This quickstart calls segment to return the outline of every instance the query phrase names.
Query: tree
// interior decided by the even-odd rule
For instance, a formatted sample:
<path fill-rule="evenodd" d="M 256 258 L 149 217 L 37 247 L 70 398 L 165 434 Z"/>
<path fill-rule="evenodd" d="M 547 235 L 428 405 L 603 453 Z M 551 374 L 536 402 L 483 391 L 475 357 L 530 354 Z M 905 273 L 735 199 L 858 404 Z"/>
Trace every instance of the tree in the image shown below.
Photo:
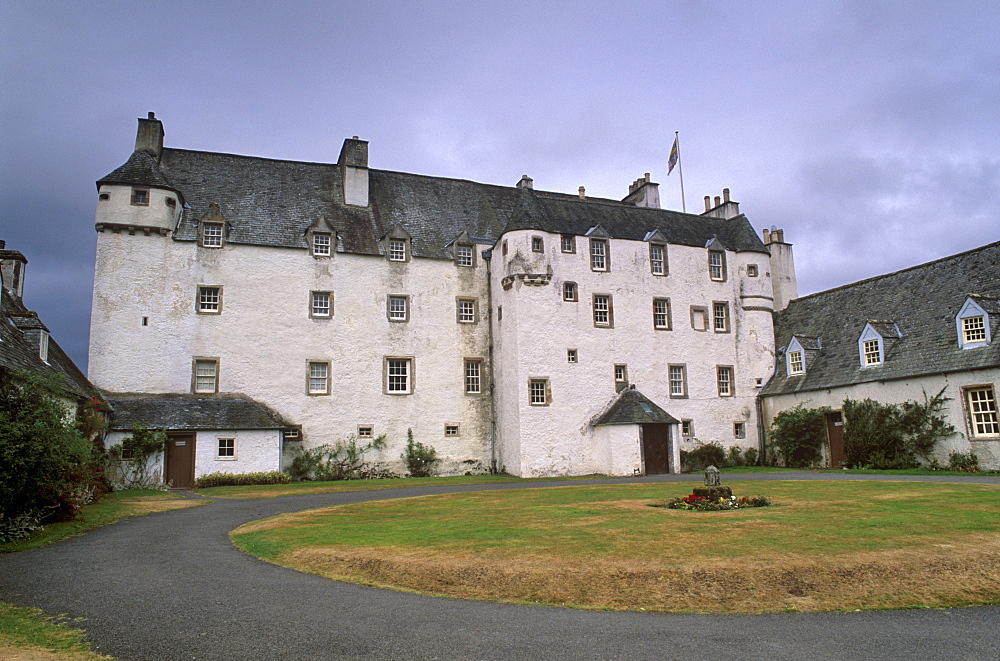
<path fill-rule="evenodd" d="M 825 414 L 829 409 L 825 407 L 816 409 L 806 408 L 801 404 L 794 408 L 781 411 L 773 420 L 769 434 L 773 446 L 777 447 L 787 467 L 808 467 L 822 459 L 822 448 L 826 435 L 824 424 Z"/>

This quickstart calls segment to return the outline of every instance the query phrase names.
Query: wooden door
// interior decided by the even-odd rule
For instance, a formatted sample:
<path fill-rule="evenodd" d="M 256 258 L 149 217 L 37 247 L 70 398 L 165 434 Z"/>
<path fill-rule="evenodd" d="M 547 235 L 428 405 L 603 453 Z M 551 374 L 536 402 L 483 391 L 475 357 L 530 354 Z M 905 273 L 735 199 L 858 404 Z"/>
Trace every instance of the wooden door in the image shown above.
<path fill-rule="evenodd" d="M 842 464 L 846 464 L 847 460 L 843 444 L 843 420 L 841 412 L 833 412 L 825 414 L 830 454 L 830 458 L 831 468 L 839 468 Z"/>
<path fill-rule="evenodd" d="M 194 485 L 195 459 L 195 433 L 169 434 L 165 454 L 165 479 L 174 488 L 190 488 Z"/>
<path fill-rule="evenodd" d="M 642 424 L 642 444 L 645 463 L 645 475 L 669 473 L 669 428 L 667 424 Z"/>

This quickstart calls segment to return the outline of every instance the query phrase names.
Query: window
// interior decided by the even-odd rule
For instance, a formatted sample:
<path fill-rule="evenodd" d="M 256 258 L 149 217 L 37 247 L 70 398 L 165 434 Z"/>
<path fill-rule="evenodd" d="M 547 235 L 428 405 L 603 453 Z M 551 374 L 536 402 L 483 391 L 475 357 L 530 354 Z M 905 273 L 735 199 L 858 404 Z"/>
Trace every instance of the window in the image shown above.
<path fill-rule="evenodd" d="M 608 245 L 606 239 L 594 239 L 590 239 L 591 263 L 591 269 L 595 271 L 608 271 Z"/>
<path fill-rule="evenodd" d="M 655 329 L 660 330 L 670 330 L 670 308 L 669 299 L 663 298 L 653 298 L 653 324 Z"/>
<path fill-rule="evenodd" d="M 413 362 L 412 358 L 399 358 L 391 357 L 385 359 L 386 388 L 386 392 L 390 394 L 411 394 L 413 386 L 413 377 L 412 370 Z"/>
<path fill-rule="evenodd" d="M 214 393 L 218 391 L 218 383 L 219 363 L 218 359 L 209 358 L 194 360 L 194 393 Z"/>
<path fill-rule="evenodd" d="M 561 237 L 561 251 L 564 253 L 575 253 L 575 235 L 563 234 Z"/>
<path fill-rule="evenodd" d="M 502 255 L 505 256 L 508 254 L 508 244 L 506 240 L 505 239 L 502 243 Z"/>
<path fill-rule="evenodd" d="M 310 361 L 308 364 L 308 377 L 307 391 L 309 395 L 330 395 L 329 362 L 318 362 Z"/>
<path fill-rule="evenodd" d="M 331 256 L 331 235 L 327 233 L 314 233 L 312 239 L 312 254 L 315 256 Z"/>
<path fill-rule="evenodd" d="M 747 266 L 747 276 L 753 278 L 758 277 L 758 266 L 755 264 L 751 264 Z"/>
<path fill-rule="evenodd" d="M 531 237 L 531 244 L 532 252 L 538 252 L 540 253 L 544 251 L 544 246 L 542 237 Z"/>
<path fill-rule="evenodd" d="M 725 261 L 725 254 L 721 251 L 709 251 L 708 255 L 709 261 L 709 269 L 710 279 L 714 281 L 724 281 L 726 276 Z"/>
<path fill-rule="evenodd" d="M 594 295 L 593 300 L 593 311 L 594 325 L 600 327 L 613 327 L 613 314 L 612 299 L 610 295 Z"/>
<path fill-rule="evenodd" d="M 388 244 L 388 259 L 391 261 L 406 261 L 407 256 L 406 245 L 406 241 L 403 239 L 389 239 Z"/>
<path fill-rule="evenodd" d="M 574 302 L 578 301 L 578 293 L 577 284 L 574 282 L 563 282 L 563 300 L 569 302 Z"/>
<path fill-rule="evenodd" d="M 296 441 L 300 440 L 300 429 L 287 429 L 282 431 L 282 436 L 283 440 Z"/>
<path fill-rule="evenodd" d="M 687 396 L 686 385 L 686 365 L 669 365 L 668 369 L 669 375 L 670 398 L 683 398 Z"/>
<path fill-rule="evenodd" d="M 167 197 L 166 199 L 165 197 L 165 205 L 171 208 L 176 208 L 176 199 L 172 197 Z"/>
<path fill-rule="evenodd" d="M 39 357 L 43 362 L 48 363 L 49 341 L 49 333 L 44 330 L 40 330 L 39 335 Z"/>
<path fill-rule="evenodd" d="M 976 316 L 962 319 L 962 328 L 963 344 L 970 344 L 984 342 L 986 341 L 986 332 L 984 316 Z"/>
<path fill-rule="evenodd" d="M 706 331 L 708 328 L 708 313 L 707 308 L 700 306 L 692 306 L 690 311 L 692 328 L 697 331 Z"/>
<path fill-rule="evenodd" d="M 503 310 L 502 306 L 498 306 L 497 309 L 497 320 L 498 322 L 502 321 L 503 314 Z"/>
<path fill-rule="evenodd" d="M 310 316 L 316 318 L 328 318 L 332 316 L 332 296 L 331 292 L 325 291 L 312 291 L 310 297 Z"/>
<path fill-rule="evenodd" d="M 217 314 L 221 313 L 222 296 L 222 288 L 217 286 L 198 286 L 198 293 L 197 314 Z"/>
<path fill-rule="evenodd" d="M 459 424 L 445 424 L 444 431 L 444 435 L 454 437 L 459 435 Z"/>
<path fill-rule="evenodd" d="M 131 204 L 137 206 L 149 206 L 149 189 L 133 188 L 131 194 Z"/>
<path fill-rule="evenodd" d="M 216 458 L 222 460 L 236 460 L 236 455 L 235 450 L 236 440 L 235 438 L 217 438 L 217 453 Z"/>
<path fill-rule="evenodd" d="M 972 432 L 972 437 L 991 437 L 1000 436 L 1000 421 L 998 421 L 998 409 L 994 390 L 991 386 L 971 388 L 965 390 L 971 422 Z"/>
<path fill-rule="evenodd" d="M 402 295 L 389 295 L 387 302 L 387 314 L 389 321 L 396 322 L 403 322 L 408 321 L 408 296 Z"/>
<path fill-rule="evenodd" d="M 476 299 L 457 299 L 457 323 L 467 323 L 472 324 L 476 323 L 477 318 L 476 309 Z"/>
<path fill-rule="evenodd" d="M 654 275 L 666 275 L 666 270 L 665 247 L 661 244 L 650 244 L 650 263 L 651 273 Z"/>
<path fill-rule="evenodd" d="M 203 222 L 201 229 L 201 246 L 210 248 L 222 247 L 223 241 L 224 228 L 222 223 L 214 222 Z"/>
<path fill-rule="evenodd" d="M 796 350 L 794 351 L 790 351 L 788 355 L 788 375 L 800 375 L 804 373 L 803 355 L 801 350 Z"/>
<path fill-rule="evenodd" d="M 694 429 L 693 420 L 687 419 L 681 421 L 682 436 L 687 437 L 694 437 Z"/>
<path fill-rule="evenodd" d="M 578 361 L 578 353 L 576 349 L 567 349 L 567 363 L 576 364 Z"/>
<path fill-rule="evenodd" d="M 544 406 L 549 404 L 551 400 L 551 396 L 548 379 L 535 378 L 529 380 L 529 404 L 533 406 Z"/>
<path fill-rule="evenodd" d="M 614 378 L 616 391 L 620 391 L 624 389 L 628 386 L 628 382 L 627 365 L 623 364 L 614 364 Z"/>
<path fill-rule="evenodd" d="M 878 339 L 871 339 L 869 340 L 864 340 L 862 344 L 863 358 L 863 364 L 866 366 L 875 366 L 882 363 L 880 348 L 880 343 Z"/>
<path fill-rule="evenodd" d="M 455 250 L 455 259 L 456 265 L 466 267 L 474 267 L 474 251 L 472 245 L 464 244 L 457 244 Z"/>
<path fill-rule="evenodd" d="M 373 438 L 373 426 L 369 425 L 359 425 L 357 433 L 358 438 Z"/>
<path fill-rule="evenodd" d="M 729 397 L 733 395 L 732 375 L 733 371 L 732 367 L 728 366 L 717 366 L 717 377 L 718 395 L 721 397 Z"/>
<path fill-rule="evenodd" d="M 730 332 L 729 321 L 729 305 L 725 302 L 713 302 L 713 326 L 715 332 Z"/>
<path fill-rule="evenodd" d="M 746 426 L 744 422 L 734 422 L 734 437 L 738 439 L 743 439 L 746 435 Z"/>
<path fill-rule="evenodd" d="M 978 297 L 967 297 L 956 318 L 959 346 L 964 349 L 972 349 L 989 345 L 991 341 L 991 325 L 989 316 L 984 308 L 987 302 Z"/>
<path fill-rule="evenodd" d="M 466 394 L 479 394 L 482 392 L 481 388 L 482 360 L 478 359 L 466 359 L 464 366 L 464 384 Z"/>

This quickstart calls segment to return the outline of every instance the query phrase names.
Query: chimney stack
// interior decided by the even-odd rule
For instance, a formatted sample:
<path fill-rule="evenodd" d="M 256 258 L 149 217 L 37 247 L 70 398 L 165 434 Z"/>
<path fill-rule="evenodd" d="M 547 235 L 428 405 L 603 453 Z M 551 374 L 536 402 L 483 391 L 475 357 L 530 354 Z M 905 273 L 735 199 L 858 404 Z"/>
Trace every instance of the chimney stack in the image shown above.
<path fill-rule="evenodd" d="M 702 215 L 716 218 L 727 219 L 735 218 L 740 215 L 739 207 L 739 203 L 732 201 L 730 197 L 730 190 L 724 187 L 722 197 L 715 196 L 714 201 L 714 206 L 712 206 L 712 199 L 709 195 L 704 197 L 706 210 Z"/>
<path fill-rule="evenodd" d="M 584 186 L 580 186 L 578 190 L 579 199 L 582 200 L 586 199 L 585 192 L 585 188 Z"/>
<path fill-rule="evenodd" d="M 706 213 L 710 211 L 712 207 L 711 204 L 711 197 L 707 195 L 705 197 L 704 195 L 705 211 Z"/>
<path fill-rule="evenodd" d="M 338 160 L 342 175 L 344 200 L 345 204 L 365 207 L 369 207 L 368 148 L 368 142 L 355 136 L 349 139 L 345 139 Z"/>
<path fill-rule="evenodd" d="M 20 251 L 6 249 L 5 240 L 0 247 L 0 279 L 3 289 L 13 297 L 18 299 L 22 298 L 27 260 Z"/>
<path fill-rule="evenodd" d="M 779 311 L 785 308 L 791 300 L 797 299 L 797 286 L 792 246 L 784 241 L 783 230 L 772 226 L 769 230 L 764 228 L 763 233 L 765 246 L 770 254 L 770 269 L 775 311 Z"/>
<path fill-rule="evenodd" d="M 134 152 L 145 151 L 152 155 L 159 161 L 162 152 L 164 133 L 162 122 L 155 118 L 155 112 L 149 112 L 146 119 L 138 118 L 138 127 Z"/>
<path fill-rule="evenodd" d="M 533 189 L 533 180 L 526 174 L 524 174 L 516 185 L 517 188 L 522 189 Z"/>
<path fill-rule="evenodd" d="M 658 184 L 651 181 L 650 173 L 644 173 L 644 176 L 637 179 L 629 186 L 629 194 L 621 202 L 634 204 L 639 207 L 652 208 L 660 209 L 660 203 L 658 189 Z"/>

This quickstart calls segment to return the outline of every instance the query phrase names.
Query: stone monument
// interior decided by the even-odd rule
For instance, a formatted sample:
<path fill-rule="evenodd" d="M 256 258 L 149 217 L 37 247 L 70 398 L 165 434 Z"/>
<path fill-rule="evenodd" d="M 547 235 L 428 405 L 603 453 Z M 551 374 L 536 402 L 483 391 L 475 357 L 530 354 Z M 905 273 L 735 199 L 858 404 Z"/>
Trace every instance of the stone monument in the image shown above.
<path fill-rule="evenodd" d="M 720 475 L 719 470 L 713 465 L 709 465 L 704 472 L 705 476 L 704 481 L 705 486 L 701 487 L 695 487 L 692 494 L 698 496 L 712 500 L 717 500 L 721 498 L 728 499 L 732 497 L 731 487 L 720 485 Z"/>

